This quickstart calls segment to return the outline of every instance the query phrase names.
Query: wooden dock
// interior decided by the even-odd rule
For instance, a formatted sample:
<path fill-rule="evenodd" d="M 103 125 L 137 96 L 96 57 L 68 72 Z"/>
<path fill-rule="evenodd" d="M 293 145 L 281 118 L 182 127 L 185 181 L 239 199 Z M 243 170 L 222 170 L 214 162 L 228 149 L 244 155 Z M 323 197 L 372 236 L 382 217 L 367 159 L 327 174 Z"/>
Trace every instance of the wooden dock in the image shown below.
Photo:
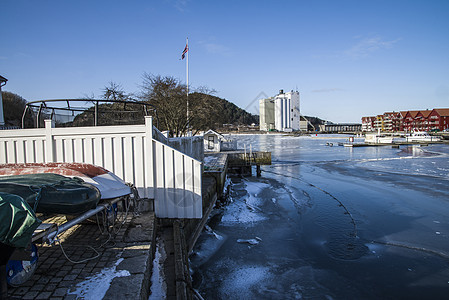
<path fill-rule="evenodd" d="M 413 145 L 422 146 L 427 146 L 430 144 L 449 144 L 449 140 L 443 140 L 439 141 L 435 141 L 429 142 L 431 141 L 415 142 L 403 142 L 383 143 L 353 143 L 345 142 L 347 143 L 342 143 L 343 146 L 348 147 L 367 147 L 388 146 L 394 147 L 405 146 L 409 146 Z"/>
<path fill-rule="evenodd" d="M 271 152 L 261 151 L 250 151 L 238 150 L 236 151 L 229 151 L 217 153 L 205 154 L 205 157 L 215 157 L 207 159 L 208 163 L 205 163 L 205 171 L 209 173 L 219 172 L 226 167 L 229 173 L 247 176 L 252 176 L 252 166 L 256 166 L 257 177 L 261 175 L 260 165 L 271 165 Z"/>

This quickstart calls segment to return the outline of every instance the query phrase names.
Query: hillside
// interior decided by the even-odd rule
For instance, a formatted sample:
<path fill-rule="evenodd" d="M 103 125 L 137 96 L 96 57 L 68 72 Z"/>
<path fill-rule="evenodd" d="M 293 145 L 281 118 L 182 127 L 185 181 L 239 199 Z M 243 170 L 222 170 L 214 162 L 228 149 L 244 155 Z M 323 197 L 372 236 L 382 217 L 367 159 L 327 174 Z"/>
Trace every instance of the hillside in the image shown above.
<path fill-rule="evenodd" d="M 199 131 L 211 129 L 217 129 L 223 127 L 223 124 L 244 125 L 249 125 L 253 123 L 258 123 L 259 119 L 258 115 L 253 115 L 240 108 L 234 104 L 224 99 L 211 95 L 200 93 L 193 93 L 189 95 L 190 125 L 194 131 Z M 132 104 L 126 105 L 126 109 L 122 104 L 103 104 L 98 107 L 100 112 L 98 120 L 99 125 L 130 124 L 143 124 L 143 112 L 136 113 L 140 109 Z M 60 126 L 88 126 L 93 124 L 93 106 L 86 111 L 76 116 L 72 124 L 60 124 Z M 149 113 L 159 120 L 158 128 L 163 131 L 167 129 L 162 121 L 164 117 L 162 109 L 156 109 L 157 113 L 153 111 Z M 163 104 L 170 105 L 169 101 Z M 123 109 L 128 110 L 127 114 Z M 129 110 L 133 110 L 132 114 Z"/>

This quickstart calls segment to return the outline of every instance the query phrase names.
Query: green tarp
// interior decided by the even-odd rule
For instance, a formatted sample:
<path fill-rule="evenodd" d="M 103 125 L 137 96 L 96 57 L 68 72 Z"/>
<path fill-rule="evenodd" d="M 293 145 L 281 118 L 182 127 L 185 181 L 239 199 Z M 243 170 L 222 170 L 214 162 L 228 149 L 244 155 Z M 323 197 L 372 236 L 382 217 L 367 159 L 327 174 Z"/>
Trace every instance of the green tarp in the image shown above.
<path fill-rule="evenodd" d="M 38 174 L 31 174 L 8 176 L 4 176 L 0 177 L 0 192 L 18 195 L 24 199 L 36 213 L 78 215 L 96 207 L 101 197 L 100 192 L 97 188 L 79 178 L 71 178 L 56 174 L 48 173 L 40 173 Z"/>
<path fill-rule="evenodd" d="M 0 193 L 0 242 L 15 248 L 25 248 L 30 242 L 34 231 L 41 223 L 41 222 L 30 207 L 20 196 L 4 193 Z"/>

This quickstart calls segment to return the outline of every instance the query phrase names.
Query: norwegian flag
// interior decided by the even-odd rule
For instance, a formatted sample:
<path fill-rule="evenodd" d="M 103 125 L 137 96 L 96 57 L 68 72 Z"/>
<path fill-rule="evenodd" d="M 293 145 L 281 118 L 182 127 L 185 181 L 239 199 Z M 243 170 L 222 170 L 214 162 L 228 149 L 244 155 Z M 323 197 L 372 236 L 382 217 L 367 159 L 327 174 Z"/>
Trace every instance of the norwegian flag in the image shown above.
<path fill-rule="evenodd" d="M 185 57 L 185 56 L 188 51 L 189 50 L 188 45 L 186 45 L 184 50 L 182 54 L 182 59 L 181 57 L 182 61 Z"/>

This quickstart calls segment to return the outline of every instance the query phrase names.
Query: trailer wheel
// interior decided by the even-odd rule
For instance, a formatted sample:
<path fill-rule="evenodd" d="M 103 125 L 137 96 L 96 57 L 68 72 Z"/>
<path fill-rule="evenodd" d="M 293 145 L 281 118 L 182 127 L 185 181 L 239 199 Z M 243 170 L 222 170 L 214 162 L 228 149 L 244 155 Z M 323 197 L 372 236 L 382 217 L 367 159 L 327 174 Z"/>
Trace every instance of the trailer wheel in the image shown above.
<path fill-rule="evenodd" d="M 30 260 L 9 260 L 6 266 L 7 280 L 8 285 L 13 287 L 17 287 L 21 285 L 31 278 L 35 271 L 37 267 L 38 259 L 38 250 L 36 244 L 31 244 L 30 248 L 25 250 L 30 254 Z"/>

